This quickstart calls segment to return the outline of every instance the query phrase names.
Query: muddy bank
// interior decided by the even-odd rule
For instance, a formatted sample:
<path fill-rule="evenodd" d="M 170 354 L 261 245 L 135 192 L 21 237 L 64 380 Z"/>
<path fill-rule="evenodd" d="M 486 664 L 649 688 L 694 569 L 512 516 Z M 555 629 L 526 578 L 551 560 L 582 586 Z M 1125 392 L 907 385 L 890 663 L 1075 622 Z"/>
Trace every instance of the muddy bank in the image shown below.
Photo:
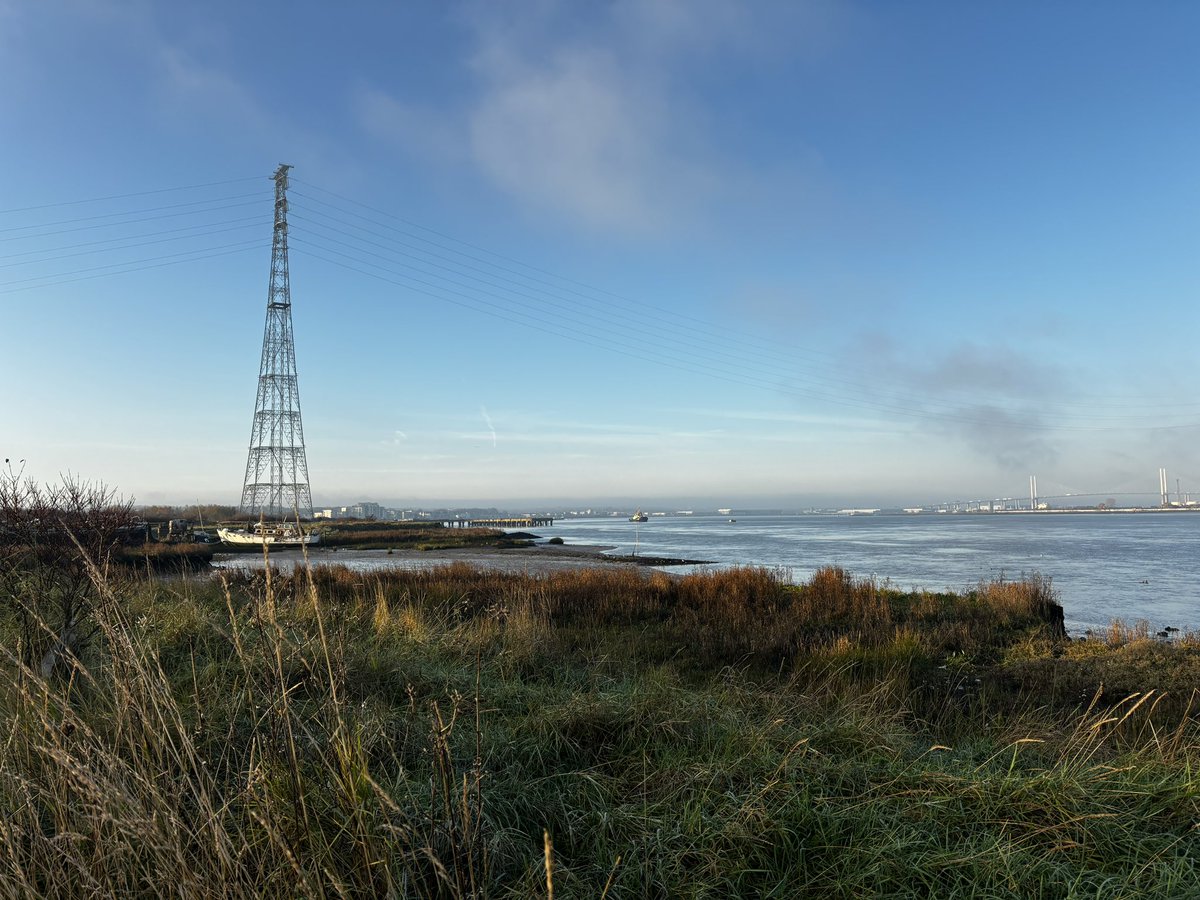
<path fill-rule="evenodd" d="M 365 571 L 389 568 L 429 568 L 463 562 L 481 568 L 529 574 L 540 574 L 600 567 L 667 567 L 679 565 L 703 565 L 706 561 L 648 556 L 611 556 L 606 553 L 615 547 L 600 545 L 574 545 L 542 543 L 524 547 L 504 548 L 463 547 L 425 551 L 411 549 L 369 550 L 311 548 L 306 557 L 312 565 L 341 565 Z M 263 560 L 260 554 L 232 554 L 218 553 L 212 561 L 215 568 L 262 568 Z M 270 556 L 272 565 L 286 570 L 305 563 L 305 554 L 296 548 L 283 551 L 273 551 Z"/>

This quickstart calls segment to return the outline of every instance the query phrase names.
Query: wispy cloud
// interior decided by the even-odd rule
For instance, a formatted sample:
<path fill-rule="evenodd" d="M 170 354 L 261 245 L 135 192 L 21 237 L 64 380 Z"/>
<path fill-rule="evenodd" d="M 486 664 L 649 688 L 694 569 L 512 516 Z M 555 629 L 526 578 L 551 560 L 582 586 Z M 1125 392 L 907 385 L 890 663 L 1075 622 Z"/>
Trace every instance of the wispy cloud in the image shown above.
<path fill-rule="evenodd" d="M 487 63 L 489 88 L 470 120 L 470 141 L 477 164 L 495 185 L 526 203 L 570 215 L 590 225 L 605 227 L 633 227 L 640 231 L 658 231 L 678 212 L 683 198 L 709 189 L 703 167 L 666 145 L 670 116 L 651 90 L 634 100 L 628 73 L 603 51 L 561 55 L 547 65 L 534 67 L 516 60 L 492 60 Z"/>
<path fill-rule="evenodd" d="M 247 89 L 228 70 L 208 64 L 196 58 L 179 46 L 163 43 L 157 50 L 157 61 L 162 78 L 157 86 L 166 98 L 181 108 L 186 108 L 192 116 L 199 110 L 208 113 L 218 111 L 224 116 L 256 130 L 269 128 L 273 125 L 272 118 Z"/>
<path fill-rule="evenodd" d="M 855 417 L 848 414 L 808 413 L 767 410 L 760 411 L 737 409 L 691 408 L 674 409 L 670 412 L 690 416 L 698 416 L 735 422 L 746 422 L 786 426 L 806 426 L 819 429 L 860 430 L 893 433 L 897 430 L 895 424 L 884 418 L 874 417 Z"/>
<path fill-rule="evenodd" d="M 631 0 L 601 5 L 539 0 L 524 4 L 471 3 L 460 16 L 474 43 L 466 69 L 472 84 L 468 98 L 455 105 L 420 106 L 400 99 L 386 85 L 361 88 L 354 105 L 366 130 L 410 151 L 445 160 L 458 158 L 457 146 L 469 147 L 469 163 L 495 187 L 521 205 L 592 229 L 651 234 L 688 223 L 727 191 L 744 192 L 755 180 L 754 171 L 722 153 L 723 127 L 692 86 L 699 72 L 763 63 L 773 57 L 809 53 L 831 41 L 841 19 L 834 6 L 821 0 L 758 4 L 753 8 L 731 0 Z M 804 148 L 795 147 L 790 158 L 804 157 Z"/>
<path fill-rule="evenodd" d="M 533 431 L 506 431 L 506 444 L 526 444 L 549 448 L 562 445 L 593 446 L 599 448 L 613 448 L 646 446 L 659 442 L 663 436 L 646 432 L 638 434 L 625 433 L 603 434 L 540 429 Z M 495 431 L 468 431 L 446 432 L 433 436 L 451 439 L 495 443 Z"/>
<path fill-rule="evenodd" d="M 366 131 L 376 137 L 425 159 L 461 163 L 469 160 L 465 123 L 439 109 L 402 102 L 383 90 L 372 86 L 360 85 L 355 88 L 350 101 L 353 114 Z"/>
<path fill-rule="evenodd" d="M 334 156 L 329 138 L 279 110 L 245 74 L 223 59 L 219 53 L 196 53 L 176 42 L 158 37 L 151 61 L 157 75 L 153 87 L 164 117 L 176 117 L 188 128 L 210 130 L 218 127 L 222 133 L 237 134 L 240 144 L 271 148 L 292 147 L 284 161 L 307 169 L 316 168 L 325 160 Z"/>
<path fill-rule="evenodd" d="M 487 409 L 486 406 L 481 405 L 480 411 L 490 433 L 493 448 L 497 447 L 497 433 Z"/>

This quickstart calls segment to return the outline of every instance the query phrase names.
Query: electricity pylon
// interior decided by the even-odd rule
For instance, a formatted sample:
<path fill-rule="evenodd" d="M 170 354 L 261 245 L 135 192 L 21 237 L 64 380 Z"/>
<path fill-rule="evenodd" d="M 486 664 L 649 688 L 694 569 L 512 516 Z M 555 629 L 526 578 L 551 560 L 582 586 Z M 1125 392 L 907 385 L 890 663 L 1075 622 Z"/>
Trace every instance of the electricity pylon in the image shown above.
<path fill-rule="evenodd" d="M 240 508 L 241 512 L 266 518 L 311 517 L 312 507 L 302 425 L 292 327 L 287 242 L 287 191 L 289 165 L 281 164 L 275 172 L 275 208 L 270 283 L 256 403 Z"/>

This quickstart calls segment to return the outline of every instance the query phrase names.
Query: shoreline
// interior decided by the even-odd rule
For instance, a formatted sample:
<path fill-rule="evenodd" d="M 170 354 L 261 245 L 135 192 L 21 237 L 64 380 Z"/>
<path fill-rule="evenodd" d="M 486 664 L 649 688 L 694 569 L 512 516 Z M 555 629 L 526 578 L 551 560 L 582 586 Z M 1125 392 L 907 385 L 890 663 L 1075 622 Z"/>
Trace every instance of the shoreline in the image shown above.
<path fill-rule="evenodd" d="M 484 570 L 539 577 L 590 570 L 622 568 L 644 572 L 658 571 L 677 577 L 697 571 L 696 567 L 727 568 L 730 564 L 709 560 L 611 554 L 618 546 L 610 544 L 550 544 L 544 541 L 527 546 L 511 547 L 460 547 L 425 550 L 408 548 L 366 549 L 316 547 L 308 550 L 308 562 L 314 566 L 342 566 L 359 572 L 383 572 L 394 569 L 427 570 L 461 563 Z M 1115 616 L 1103 621 L 1079 615 L 1075 608 L 1063 603 L 1068 610 L 1067 631 L 1072 638 L 1084 638 L 1103 633 L 1113 621 L 1136 622 L 1142 615 Z M 227 569 L 260 570 L 264 567 L 262 553 L 235 553 L 217 552 L 201 577 L 213 577 Z M 1157 617 L 1148 634 L 1159 640 L 1171 641 L 1190 628 L 1188 622 L 1172 617 Z M 285 573 L 304 566 L 305 554 L 298 548 L 271 551 L 270 564 Z M 672 571 L 685 566 L 690 567 L 684 571 Z M 925 590 L 919 583 L 912 589 Z"/>
<path fill-rule="evenodd" d="M 337 549 L 316 547 L 307 552 L 308 563 L 315 566 L 342 565 L 352 569 L 429 568 L 462 563 L 485 569 L 538 575 L 595 568 L 624 567 L 634 569 L 680 566 L 715 565 L 712 561 L 651 556 L 609 555 L 615 545 L 574 545 L 539 543 L 528 546 L 508 548 L 470 547 L 423 550 L 407 549 L 375 550 Z M 258 569 L 263 567 L 262 554 L 217 552 L 210 565 L 216 570 L 236 568 Z M 306 554 L 297 549 L 271 552 L 270 564 L 285 569 L 293 569 L 304 564 Z"/>

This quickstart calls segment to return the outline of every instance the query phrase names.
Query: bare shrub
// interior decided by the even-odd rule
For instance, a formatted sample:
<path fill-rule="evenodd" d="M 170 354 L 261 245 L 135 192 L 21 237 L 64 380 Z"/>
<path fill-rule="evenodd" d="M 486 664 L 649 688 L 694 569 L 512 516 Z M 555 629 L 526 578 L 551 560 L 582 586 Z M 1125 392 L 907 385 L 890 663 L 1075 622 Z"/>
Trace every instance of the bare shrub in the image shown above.
<path fill-rule="evenodd" d="M 42 486 L 10 470 L 0 474 L 0 603 L 6 615 L 15 618 L 19 637 L 18 658 L 47 677 L 66 659 L 77 656 L 93 634 L 92 613 L 102 598 L 95 581 L 107 568 L 112 554 L 134 522 L 131 504 L 118 499 L 114 491 L 102 484 L 83 481 L 68 475 L 57 485 Z"/>

